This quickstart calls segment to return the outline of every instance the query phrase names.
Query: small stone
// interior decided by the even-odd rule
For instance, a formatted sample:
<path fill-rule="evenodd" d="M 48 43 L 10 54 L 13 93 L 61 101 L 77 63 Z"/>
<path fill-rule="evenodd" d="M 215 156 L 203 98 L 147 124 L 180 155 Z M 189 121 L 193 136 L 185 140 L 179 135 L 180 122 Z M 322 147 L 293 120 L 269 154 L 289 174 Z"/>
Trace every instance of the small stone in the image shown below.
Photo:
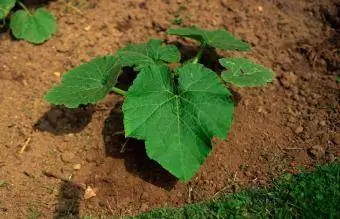
<path fill-rule="evenodd" d="M 71 152 L 67 151 L 65 153 L 64 151 L 61 155 L 61 160 L 64 162 L 68 163 L 72 162 L 72 161 L 75 156 L 75 154 Z"/>
<path fill-rule="evenodd" d="M 81 168 L 81 164 L 75 164 L 74 166 L 73 164 L 73 169 L 76 170 L 80 170 Z"/>
<path fill-rule="evenodd" d="M 62 42 L 61 42 L 55 46 L 57 52 L 63 53 L 67 53 L 69 50 L 69 48 L 67 44 Z"/>
<path fill-rule="evenodd" d="M 263 7 L 262 6 L 258 6 L 258 9 L 261 13 L 263 11 Z"/>
<path fill-rule="evenodd" d="M 28 84 L 27 80 L 23 79 L 22 82 L 22 83 L 24 86 L 28 86 Z"/>
<path fill-rule="evenodd" d="M 84 195 L 84 199 L 87 200 L 91 198 L 96 196 L 96 194 L 93 189 L 89 186 L 88 186 L 85 191 Z"/>
<path fill-rule="evenodd" d="M 299 134 L 303 132 L 304 128 L 301 126 L 300 126 L 296 127 L 297 128 L 293 131 L 297 134 Z"/>
<path fill-rule="evenodd" d="M 91 25 L 87 26 L 84 28 L 85 31 L 89 31 L 91 29 Z"/>
<path fill-rule="evenodd" d="M 250 104 L 250 100 L 248 99 L 244 99 L 243 102 L 244 105 L 247 106 Z"/>
<path fill-rule="evenodd" d="M 317 145 L 309 149 L 309 152 L 314 158 L 319 159 L 323 157 L 325 153 L 324 149 L 321 146 Z"/>
<path fill-rule="evenodd" d="M 55 75 L 57 79 L 60 79 L 61 75 L 61 73 L 59 72 L 54 72 L 53 74 Z"/>
<path fill-rule="evenodd" d="M 264 108 L 261 106 L 260 106 L 257 111 L 259 113 L 264 113 Z"/>

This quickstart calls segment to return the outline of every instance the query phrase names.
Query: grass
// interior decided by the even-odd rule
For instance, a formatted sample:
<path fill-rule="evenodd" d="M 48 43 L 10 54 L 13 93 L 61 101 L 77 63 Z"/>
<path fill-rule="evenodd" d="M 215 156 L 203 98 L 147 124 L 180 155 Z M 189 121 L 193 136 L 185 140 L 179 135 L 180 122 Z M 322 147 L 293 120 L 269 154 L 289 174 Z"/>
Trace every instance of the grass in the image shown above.
<path fill-rule="evenodd" d="M 215 200 L 194 204 L 187 205 L 182 208 L 173 209 L 167 208 L 157 209 L 147 213 L 142 214 L 132 218 L 139 219 L 164 218 L 175 218 L 177 219 L 188 218 L 266 218 L 335 218 L 340 217 L 340 162 L 334 162 L 334 163 L 318 167 L 312 172 L 307 172 L 296 175 L 286 175 L 281 179 L 273 183 L 272 187 L 246 190 L 242 192 L 234 194 L 221 196 Z"/>

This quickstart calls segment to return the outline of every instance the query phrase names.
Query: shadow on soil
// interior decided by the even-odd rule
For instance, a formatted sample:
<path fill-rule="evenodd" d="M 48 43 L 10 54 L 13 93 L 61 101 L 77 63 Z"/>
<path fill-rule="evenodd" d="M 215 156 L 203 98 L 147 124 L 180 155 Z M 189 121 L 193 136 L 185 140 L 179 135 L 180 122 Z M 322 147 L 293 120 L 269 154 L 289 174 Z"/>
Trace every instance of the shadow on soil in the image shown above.
<path fill-rule="evenodd" d="M 51 133 L 55 135 L 61 135 L 71 133 L 76 133 L 82 131 L 90 122 L 95 109 L 94 106 L 81 107 L 76 109 L 69 109 L 65 107 L 55 106 L 48 111 L 38 120 L 34 126 L 34 128 L 40 131 L 46 131 Z"/>
<path fill-rule="evenodd" d="M 59 191 L 59 195 L 58 204 L 55 209 L 54 216 L 55 219 L 66 218 L 73 218 L 75 219 L 80 218 L 80 202 L 82 198 L 82 196 L 84 192 L 79 186 L 75 185 L 70 182 L 63 181 L 61 184 Z"/>
<path fill-rule="evenodd" d="M 220 74 L 222 70 L 222 66 L 219 64 L 218 59 L 223 58 L 217 54 L 215 49 L 211 48 L 207 48 L 204 52 L 200 61 L 201 64 L 204 64 L 204 66 L 211 69 L 219 74 Z M 181 61 L 179 62 L 183 63 L 187 61 L 190 61 L 198 52 L 200 48 L 201 47 L 197 46 L 185 45 L 180 42 L 176 41 L 168 43 L 174 45 L 180 50 L 181 54 Z"/>
<path fill-rule="evenodd" d="M 145 181 L 159 187 L 161 187 L 167 190 L 171 190 L 177 182 L 177 179 L 164 169 L 156 162 L 148 158 L 145 150 L 145 146 L 144 141 L 140 141 L 135 139 L 125 139 L 123 131 L 123 115 L 118 104 L 111 112 L 109 116 L 105 121 L 104 127 L 102 131 L 103 136 L 105 144 L 105 151 L 106 155 L 115 158 L 124 159 L 126 169 L 131 173 L 136 175 Z"/>

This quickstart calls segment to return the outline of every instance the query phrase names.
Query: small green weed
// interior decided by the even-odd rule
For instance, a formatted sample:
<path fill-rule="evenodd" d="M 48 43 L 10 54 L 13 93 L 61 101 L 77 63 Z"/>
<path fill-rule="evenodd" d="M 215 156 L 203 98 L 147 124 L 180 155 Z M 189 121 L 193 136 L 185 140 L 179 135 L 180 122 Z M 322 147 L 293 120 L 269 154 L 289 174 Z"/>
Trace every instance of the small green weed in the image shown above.
<path fill-rule="evenodd" d="M 183 24 L 183 18 L 182 18 L 178 15 L 179 16 L 175 16 L 172 21 L 172 24 L 176 25 L 180 25 Z"/>
<path fill-rule="evenodd" d="M 31 204 L 30 202 L 29 206 L 28 211 L 29 209 L 28 215 L 28 219 L 38 219 L 40 217 L 40 213 L 34 205 L 35 204 Z"/>
<path fill-rule="evenodd" d="M 7 187 L 9 184 L 7 180 L 0 180 L 0 187 Z"/>

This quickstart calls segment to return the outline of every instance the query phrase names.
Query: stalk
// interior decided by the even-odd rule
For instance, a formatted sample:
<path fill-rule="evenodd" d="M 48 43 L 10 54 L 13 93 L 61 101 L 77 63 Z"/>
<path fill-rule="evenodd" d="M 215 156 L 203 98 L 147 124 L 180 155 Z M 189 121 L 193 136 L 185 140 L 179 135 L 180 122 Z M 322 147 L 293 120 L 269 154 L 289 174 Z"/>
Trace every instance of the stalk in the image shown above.
<path fill-rule="evenodd" d="M 112 87 L 111 90 L 112 91 L 120 95 L 125 96 L 126 91 L 125 93 L 125 91 L 120 89 L 116 87 Z"/>
<path fill-rule="evenodd" d="M 203 44 L 200 49 L 199 51 L 194 58 L 192 62 L 192 63 L 196 64 L 199 63 L 200 60 L 206 47 L 206 46 L 207 45 Z"/>
<path fill-rule="evenodd" d="M 31 12 L 27 9 L 27 8 L 21 1 L 17 1 L 17 2 L 21 8 L 25 10 L 28 14 L 32 16 Z"/>

